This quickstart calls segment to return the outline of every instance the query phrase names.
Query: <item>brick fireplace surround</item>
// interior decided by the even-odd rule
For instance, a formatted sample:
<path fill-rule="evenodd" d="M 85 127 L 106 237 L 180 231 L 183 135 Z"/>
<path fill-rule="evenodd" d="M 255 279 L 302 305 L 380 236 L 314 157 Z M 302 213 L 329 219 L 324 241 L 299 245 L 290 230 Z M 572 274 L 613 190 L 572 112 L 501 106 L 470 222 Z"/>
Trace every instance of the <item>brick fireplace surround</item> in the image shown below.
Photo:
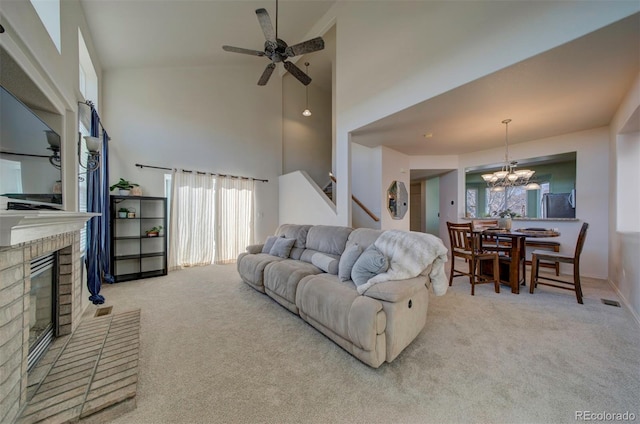
<path fill-rule="evenodd" d="M 0 247 L 0 423 L 12 423 L 27 401 L 27 388 L 28 384 L 27 363 L 29 332 L 30 288 L 31 290 L 30 266 L 31 260 L 58 251 L 59 275 L 57 293 L 57 315 L 54 333 L 56 337 L 71 334 L 79 324 L 82 313 L 82 288 L 80 246 L 80 231 L 71 231 L 8 246 Z"/>

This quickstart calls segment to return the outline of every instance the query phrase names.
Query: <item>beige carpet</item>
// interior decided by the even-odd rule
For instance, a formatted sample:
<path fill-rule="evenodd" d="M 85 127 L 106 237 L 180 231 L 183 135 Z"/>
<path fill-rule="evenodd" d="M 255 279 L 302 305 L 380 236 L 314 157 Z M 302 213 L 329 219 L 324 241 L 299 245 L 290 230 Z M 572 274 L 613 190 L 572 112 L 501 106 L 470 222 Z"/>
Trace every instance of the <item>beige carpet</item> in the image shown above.
<path fill-rule="evenodd" d="M 488 284 L 476 288 L 476 296 L 472 297 L 467 279 L 459 277 L 445 297 L 431 297 L 426 329 L 394 362 L 375 370 L 359 362 L 310 326 L 262 294 L 242 283 L 233 265 L 204 267 L 174 272 L 165 277 L 127 282 L 103 287 L 102 291 L 115 313 L 138 308 L 142 310 L 137 409 L 117 419 L 116 423 L 491 423 L 538 423 L 575 422 L 576 411 L 609 412 L 632 412 L 640 420 L 640 330 L 627 309 L 603 305 L 599 298 L 617 299 L 605 281 L 587 279 L 584 283 L 585 305 L 578 305 L 572 292 L 542 287 L 534 294 L 512 295 L 506 286 L 499 295 Z"/>

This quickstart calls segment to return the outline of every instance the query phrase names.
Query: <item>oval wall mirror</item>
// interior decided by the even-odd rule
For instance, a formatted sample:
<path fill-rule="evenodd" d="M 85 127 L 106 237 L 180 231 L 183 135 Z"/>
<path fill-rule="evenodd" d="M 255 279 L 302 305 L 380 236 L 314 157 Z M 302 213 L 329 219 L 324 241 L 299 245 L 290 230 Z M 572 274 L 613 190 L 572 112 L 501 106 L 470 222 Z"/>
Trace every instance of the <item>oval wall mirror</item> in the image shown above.
<path fill-rule="evenodd" d="M 403 219 L 408 210 L 408 193 L 404 183 L 396 180 L 392 182 L 387 191 L 387 195 L 388 199 L 387 204 L 388 210 L 392 218 L 398 220 Z"/>

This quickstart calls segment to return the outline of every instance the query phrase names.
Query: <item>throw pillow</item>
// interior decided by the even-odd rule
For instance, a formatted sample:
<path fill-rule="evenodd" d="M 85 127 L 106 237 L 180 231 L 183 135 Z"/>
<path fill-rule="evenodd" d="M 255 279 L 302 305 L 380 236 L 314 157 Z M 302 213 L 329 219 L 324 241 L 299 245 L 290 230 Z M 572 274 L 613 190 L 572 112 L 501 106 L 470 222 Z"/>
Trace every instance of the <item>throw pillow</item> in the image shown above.
<path fill-rule="evenodd" d="M 274 243 L 269 253 L 269 254 L 274 256 L 278 256 L 282 258 L 288 258 L 291 250 L 295 242 L 295 238 L 278 238 Z"/>
<path fill-rule="evenodd" d="M 348 247 L 343 253 L 340 258 L 338 274 L 340 281 L 346 281 L 351 279 L 351 275 L 352 269 L 355 263 L 362 253 L 362 249 L 359 245 L 355 244 Z"/>
<path fill-rule="evenodd" d="M 335 275 L 338 273 L 338 267 L 339 261 L 336 259 L 322 253 L 315 253 L 311 259 L 312 264 L 317 267 L 321 269 L 327 273 Z"/>
<path fill-rule="evenodd" d="M 275 235 L 273 236 L 269 236 L 267 237 L 262 250 L 262 253 L 270 253 L 270 251 L 273 246 L 273 245 L 278 238 L 283 238 Z"/>
<path fill-rule="evenodd" d="M 355 263 L 352 269 L 351 278 L 356 285 L 357 286 L 363 285 L 367 283 L 369 279 L 374 277 L 374 276 L 387 270 L 389 266 L 388 260 L 374 245 L 370 245 L 360 256 Z"/>

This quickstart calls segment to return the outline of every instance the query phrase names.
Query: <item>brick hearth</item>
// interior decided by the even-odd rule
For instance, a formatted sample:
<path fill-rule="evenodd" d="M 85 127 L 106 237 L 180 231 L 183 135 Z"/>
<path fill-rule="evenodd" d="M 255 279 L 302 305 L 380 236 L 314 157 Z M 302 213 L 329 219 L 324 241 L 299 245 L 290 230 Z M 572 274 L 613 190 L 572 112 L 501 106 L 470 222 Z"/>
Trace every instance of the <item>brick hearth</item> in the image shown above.
<path fill-rule="evenodd" d="M 88 419 L 92 422 L 105 422 L 135 408 L 135 399 L 137 386 L 140 318 L 140 310 L 84 319 L 73 335 L 57 338 L 45 356 L 29 375 L 28 403 L 19 420 L 18 424 L 76 422 L 80 419 Z"/>

